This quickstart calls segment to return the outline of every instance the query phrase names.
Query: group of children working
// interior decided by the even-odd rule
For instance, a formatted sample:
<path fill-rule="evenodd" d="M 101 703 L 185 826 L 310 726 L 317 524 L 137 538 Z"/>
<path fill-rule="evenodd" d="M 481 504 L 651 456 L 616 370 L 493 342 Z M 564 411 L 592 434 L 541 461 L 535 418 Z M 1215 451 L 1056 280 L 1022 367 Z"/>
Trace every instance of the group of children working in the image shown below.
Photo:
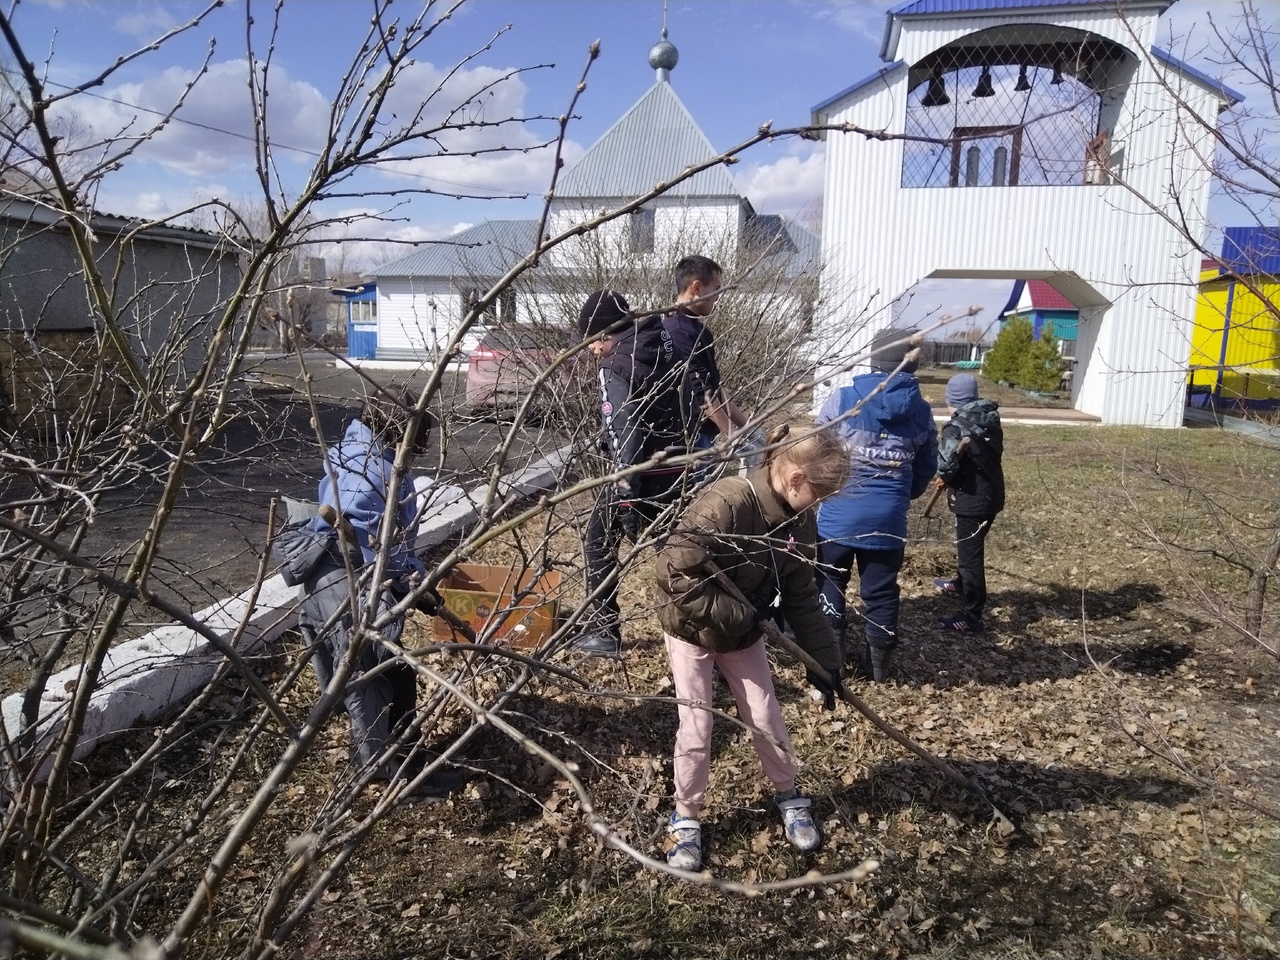
<path fill-rule="evenodd" d="M 714 673 L 726 680 L 771 785 L 789 843 L 806 852 L 822 843 L 809 800 L 797 790 L 795 760 L 769 669 L 761 624 L 781 617 L 824 672 L 807 676 L 830 710 L 841 691 L 848 654 L 844 594 L 856 566 L 865 607 L 866 639 L 854 662 L 865 678 L 882 681 L 898 637 L 898 573 L 903 561 L 909 503 L 935 482 L 947 486 L 962 543 L 958 577 L 939 582 L 939 588 L 965 596 L 966 614 L 944 619 L 942 627 L 958 632 L 981 632 L 985 585 L 981 570 L 984 536 L 1003 504 L 1002 438 L 996 404 L 978 399 L 976 379 L 966 373 L 953 378 L 946 394 L 954 416 L 944 429 L 941 461 L 932 413 L 913 375 L 920 352 L 877 350 L 871 363 L 879 368 L 831 395 L 814 424 L 783 426 L 766 438 L 739 430 L 749 421 L 728 398 L 715 363 L 714 338 L 704 322 L 720 290 L 720 269 L 709 261 L 700 276 L 683 260 L 676 270 L 676 312 L 659 319 L 633 315 L 619 293 L 601 290 L 584 303 L 578 326 L 600 363 L 601 413 L 612 475 L 624 476 L 599 496 L 587 542 L 589 599 L 595 600 L 596 625 L 577 639 L 578 650 L 601 656 L 620 652 L 617 551 L 623 534 L 640 543 L 644 528 L 660 532 L 654 569 L 661 624 L 680 714 L 673 759 L 675 805 L 668 826 L 667 861 L 678 869 L 702 868 L 701 810 L 709 778 Z M 748 470 L 700 485 L 697 467 L 671 466 L 671 454 L 707 448 L 710 434 L 735 432 Z M 675 517 L 659 518 L 679 505 L 692 486 L 692 501 Z"/>
<path fill-rule="evenodd" d="M 770 672 L 761 623 L 785 619 L 797 642 L 824 670 L 807 676 L 829 710 L 842 690 L 846 659 L 867 679 L 883 680 L 897 636 L 898 576 L 906 534 L 906 506 L 926 489 L 937 465 L 957 516 L 960 572 L 937 586 L 965 598 L 964 631 L 982 630 L 982 544 L 1003 498 L 1000 470 L 1000 429 L 995 404 L 977 399 L 975 379 L 953 378 L 946 393 L 954 415 L 943 431 L 940 458 L 928 405 L 920 397 L 911 356 L 834 394 L 815 423 L 779 426 L 767 437 L 753 428 L 721 383 L 712 333 L 705 323 L 719 297 L 722 269 L 706 257 L 686 257 L 675 267 L 676 309 L 663 317 L 635 315 L 616 291 L 598 291 L 582 307 L 578 326 L 598 364 L 602 425 L 614 481 L 601 488 L 584 539 L 591 621 L 571 646 L 591 656 L 619 656 L 622 643 L 618 591 L 622 542 L 659 544 L 654 568 L 664 640 L 679 705 L 673 768 L 675 803 L 668 825 L 668 864 L 694 871 L 702 867 L 701 811 L 709 779 L 713 688 L 717 671 L 729 687 L 775 795 L 788 841 L 804 852 L 822 843 L 809 799 L 797 790 L 795 759 Z M 294 579 L 303 586 L 304 638 L 312 642 L 320 682 L 328 686 L 348 651 L 351 612 L 339 609 L 356 561 L 370 563 L 380 532 L 391 468 L 405 422 L 375 404 L 330 453 L 319 497 L 332 508 L 305 528 L 322 545 L 319 561 L 295 563 Z M 388 777 L 406 769 L 388 742 L 397 718 L 406 714 L 400 674 L 385 668 L 365 678 L 387 655 L 374 643 L 345 668 L 361 680 L 342 695 L 352 721 L 353 755 Z M 851 658 L 845 646 L 845 590 L 856 565 L 866 609 L 867 643 Z M 711 447 L 717 434 L 730 435 L 748 470 L 710 480 L 713 457 L 688 457 Z M 411 561 L 388 563 L 390 607 L 414 571 Z M 362 556 L 343 558 L 333 524 L 335 510 L 356 540 Z M 421 795 L 444 793 L 449 784 L 419 775 L 413 784 Z M 412 543 L 414 519 L 405 516 L 397 527 L 399 541 Z"/>

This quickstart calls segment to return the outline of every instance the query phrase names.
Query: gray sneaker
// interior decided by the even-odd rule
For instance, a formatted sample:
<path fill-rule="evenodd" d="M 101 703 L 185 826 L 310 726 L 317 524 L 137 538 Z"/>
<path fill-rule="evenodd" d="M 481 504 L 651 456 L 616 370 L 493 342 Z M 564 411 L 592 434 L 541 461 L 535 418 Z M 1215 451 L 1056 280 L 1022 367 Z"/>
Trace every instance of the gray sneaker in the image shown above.
<path fill-rule="evenodd" d="M 697 872 L 702 867 L 701 825 L 699 820 L 680 816 L 673 810 L 668 827 L 668 834 L 671 845 L 667 851 L 667 861 L 669 865 L 678 869 Z"/>
<path fill-rule="evenodd" d="M 821 844 L 822 838 L 821 833 L 810 812 L 811 799 L 798 794 L 794 797 L 783 800 L 774 800 L 782 815 L 786 839 L 801 852 L 810 852 L 817 849 Z"/>

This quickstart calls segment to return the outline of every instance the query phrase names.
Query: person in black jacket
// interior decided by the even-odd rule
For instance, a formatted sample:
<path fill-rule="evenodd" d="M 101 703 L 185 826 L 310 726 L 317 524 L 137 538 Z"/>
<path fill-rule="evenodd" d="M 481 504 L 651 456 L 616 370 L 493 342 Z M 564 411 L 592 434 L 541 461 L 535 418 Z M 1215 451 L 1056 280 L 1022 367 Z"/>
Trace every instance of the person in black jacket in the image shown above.
<path fill-rule="evenodd" d="M 598 376 L 604 437 L 612 473 L 649 461 L 659 451 L 685 452 L 680 413 L 679 379 L 673 372 L 676 356 L 658 318 L 633 318 L 626 299 L 610 289 L 593 292 L 580 310 L 579 329 L 599 363 Z M 637 472 L 601 489 L 589 521 L 584 545 L 587 569 L 587 587 L 594 606 L 588 629 L 573 641 L 573 649 L 595 656 L 616 657 L 621 654 L 618 553 L 624 534 L 635 542 L 681 492 L 686 482 L 684 466 L 655 467 Z"/>
<path fill-rule="evenodd" d="M 714 335 L 705 321 L 714 311 L 720 296 L 723 272 L 719 264 L 705 256 L 691 255 L 678 260 L 672 272 L 677 309 L 662 318 L 663 331 L 673 347 L 679 370 L 682 424 L 686 443 L 693 449 L 709 449 L 719 434 L 731 434 L 747 423 L 748 418 L 723 387 L 717 360 Z M 766 444 L 763 431 L 757 427 L 741 438 L 737 445 L 748 466 L 758 465 L 762 460 L 757 451 Z M 705 463 L 699 473 L 705 478 L 711 471 Z"/>
<path fill-rule="evenodd" d="M 949 506 L 956 519 L 957 574 L 954 579 L 938 578 L 933 583 L 942 593 L 960 596 L 964 605 L 963 614 L 941 618 L 940 627 L 960 633 L 981 633 L 987 628 L 983 615 L 987 597 L 985 575 L 985 540 L 995 518 L 1005 505 L 1005 485 L 1002 467 L 1003 437 L 997 403 L 979 397 L 977 380 L 972 374 L 962 373 L 952 377 L 946 386 L 945 395 L 952 418 L 942 428 L 939 450 L 937 483 L 947 489 Z M 962 448 L 964 437 L 970 441 Z"/>

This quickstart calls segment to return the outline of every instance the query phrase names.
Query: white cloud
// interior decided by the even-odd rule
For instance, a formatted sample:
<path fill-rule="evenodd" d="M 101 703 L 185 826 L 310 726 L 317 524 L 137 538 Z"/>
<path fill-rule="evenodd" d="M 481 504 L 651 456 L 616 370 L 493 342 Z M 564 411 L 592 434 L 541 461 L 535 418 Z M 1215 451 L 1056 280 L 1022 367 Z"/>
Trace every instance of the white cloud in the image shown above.
<path fill-rule="evenodd" d="M 510 194 L 543 193 L 549 186 L 555 148 L 541 145 L 544 138 L 553 134 L 552 125 L 523 123 L 527 87 L 518 77 L 498 68 L 480 67 L 451 74 L 430 64 L 420 63 L 409 68 L 393 89 L 386 108 L 403 125 L 414 123 L 435 129 L 429 142 L 406 145 L 397 152 L 411 157 L 386 168 L 387 172 L 424 179 L 429 187 L 448 193 Z M 577 142 L 567 141 L 561 154 L 567 169 L 585 152 Z"/>
<path fill-rule="evenodd" d="M 806 143 L 795 148 L 790 154 L 770 163 L 750 165 L 736 175 L 739 184 L 757 210 L 763 213 L 779 213 L 790 216 L 810 212 L 821 206 L 824 184 L 824 150 L 822 145 Z"/>
<path fill-rule="evenodd" d="M 881 0 L 811 0 L 792 0 L 806 10 L 817 20 L 834 24 L 841 29 L 878 44 L 882 41 L 887 5 Z"/>
<path fill-rule="evenodd" d="M 170 9 L 156 6 L 147 8 L 138 8 L 117 18 L 113 25 L 116 31 L 139 40 L 151 40 L 160 37 L 179 22 Z"/>
<path fill-rule="evenodd" d="M 206 75 L 198 79 L 177 116 L 139 147 L 137 157 L 190 176 L 206 176 L 253 164 L 253 124 L 246 86 L 247 60 L 235 60 L 213 64 Z M 141 83 L 126 84 L 105 90 L 102 97 L 78 97 L 72 106 L 100 137 L 125 138 L 143 136 L 171 110 L 195 75 L 190 69 L 171 67 Z M 284 68 L 277 66 L 272 69 L 268 107 L 268 130 L 280 162 L 296 157 L 285 146 L 314 150 L 320 146 L 318 131 L 325 130 L 330 103 L 312 84 L 292 79 Z"/>
<path fill-rule="evenodd" d="M 376 189 L 428 189 L 442 194 L 494 196 L 544 193 L 549 185 L 554 149 L 540 145 L 542 137 L 555 129 L 550 123 L 535 128 L 523 121 L 527 89 L 520 79 L 500 69 L 481 67 L 450 73 L 425 62 L 409 66 L 393 87 L 383 110 L 387 122 L 377 128 L 387 145 L 410 130 L 431 135 L 396 146 L 391 155 L 404 158 L 380 169 L 389 176 Z M 217 62 L 195 84 L 177 117 L 152 135 L 127 164 L 136 178 L 139 160 L 188 177 L 248 178 L 253 168 L 253 123 L 246 83 L 246 60 Z M 332 100 L 276 64 L 269 75 L 268 126 L 285 189 L 289 193 L 322 145 L 323 132 L 328 129 Z M 115 139 L 119 147 L 130 137 L 142 137 L 168 112 L 196 73 L 175 66 L 142 82 L 125 84 L 104 91 L 105 98 L 79 97 L 70 106 L 98 137 Z M 566 165 L 582 156 L 582 146 L 570 140 L 561 152 Z M 357 178 L 344 184 L 352 193 L 374 188 L 372 180 Z"/>

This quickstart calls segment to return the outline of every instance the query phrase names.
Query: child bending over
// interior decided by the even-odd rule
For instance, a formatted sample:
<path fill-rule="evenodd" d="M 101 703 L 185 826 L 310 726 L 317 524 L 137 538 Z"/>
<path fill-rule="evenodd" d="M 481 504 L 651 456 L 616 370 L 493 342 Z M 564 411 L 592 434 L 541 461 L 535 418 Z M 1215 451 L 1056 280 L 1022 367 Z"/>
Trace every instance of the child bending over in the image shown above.
<path fill-rule="evenodd" d="M 781 612 L 801 645 L 828 671 L 835 685 L 811 673 L 808 678 L 833 710 L 843 663 L 835 637 L 820 609 L 814 575 L 816 529 L 813 505 L 843 488 L 849 467 L 848 451 L 831 430 L 782 428 L 768 437 L 772 451 L 765 463 L 743 477 L 731 476 L 714 481 L 692 504 L 657 557 L 656 568 L 661 623 L 679 705 L 679 725 L 674 751 L 675 810 L 670 817 L 668 863 L 680 869 L 699 870 L 702 862 L 700 813 L 708 784 L 713 716 L 707 709 L 712 702 L 713 670 L 717 665 L 733 695 L 742 720 L 753 729 L 753 745 L 774 791 L 788 840 L 802 852 L 817 849 L 822 838 L 809 810 L 811 801 L 796 790 L 794 755 L 776 696 L 759 624 Z M 713 563 L 751 603 L 735 598 L 711 573 Z"/>

